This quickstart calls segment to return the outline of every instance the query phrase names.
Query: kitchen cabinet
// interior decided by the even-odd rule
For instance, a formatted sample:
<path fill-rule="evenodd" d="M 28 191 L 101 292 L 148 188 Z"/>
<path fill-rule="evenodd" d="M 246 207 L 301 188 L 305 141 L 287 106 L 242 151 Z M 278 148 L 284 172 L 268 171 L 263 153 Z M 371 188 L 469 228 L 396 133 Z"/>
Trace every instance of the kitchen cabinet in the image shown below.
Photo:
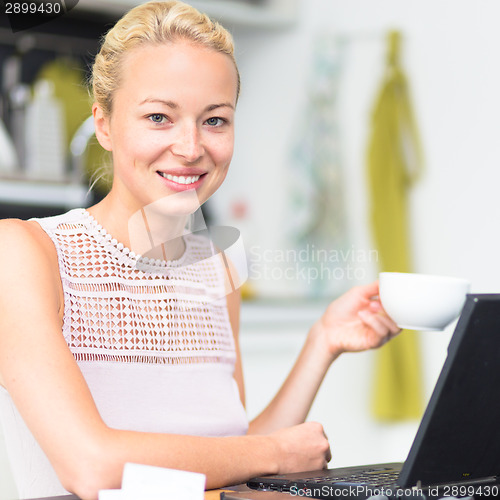
<path fill-rule="evenodd" d="M 75 207 L 87 206 L 94 202 L 96 197 L 95 193 L 88 194 L 88 184 L 79 168 L 81 158 L 67 150 L 67 173 L 62 175 L 57 181 L 50 181 L 49 175 L 28 175 L 24 159 L 27 149 L 25 120 L 27 115 L 27 104 L 33 82 L 37 79 L 40 71 L 53 61 L 63 61 L 71 68 L 82 68 L 82 82 L 98 48 L 100 37 L 117 17 L 101 13 L 96 14 L 76 9 L 65 16 L 23 32 L 12 33 L 6 17 L 0 17 L 0 118 L 4 123 L 17 152 L 17 166 L 0 172 L 0 218 L 12 217 L 25 218 L 54 215 Z M 69 140 L 75 133 L 66 128 L 65 135 Z M 81 116 L 76 114 L 73 106 L 70 111 L 75 116 Z M 19 95 L 25 96 L 21 102 Z M 87 113 L 90 115 L 90 104 Z"/>

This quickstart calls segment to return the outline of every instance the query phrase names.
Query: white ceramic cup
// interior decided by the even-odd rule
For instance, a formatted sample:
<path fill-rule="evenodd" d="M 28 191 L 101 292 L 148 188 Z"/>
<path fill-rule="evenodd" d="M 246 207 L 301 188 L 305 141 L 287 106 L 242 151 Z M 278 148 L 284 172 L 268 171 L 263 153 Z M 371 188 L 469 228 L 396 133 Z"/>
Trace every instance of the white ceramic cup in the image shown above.
<path fill-rule="evenodd" d="M 381 303 L 387 313 L 396 323 L 401 328 L 419 330 L 442 330 L 459 316 L 470 288 L 470 284 L 467 280 L 453 277 L 408 273 L 384 272 L 379 274 L 380 296 Z"/>

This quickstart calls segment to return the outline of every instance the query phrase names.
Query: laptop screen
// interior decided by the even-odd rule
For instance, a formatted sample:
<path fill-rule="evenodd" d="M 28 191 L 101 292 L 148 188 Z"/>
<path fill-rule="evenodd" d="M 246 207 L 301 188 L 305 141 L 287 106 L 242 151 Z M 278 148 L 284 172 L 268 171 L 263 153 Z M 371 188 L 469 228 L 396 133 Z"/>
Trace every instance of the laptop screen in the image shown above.
<path fill-rule="evenodd" d="M 468 297 L 448 348 L 448 354 L 411 449 L 399 477 L 398 484 L 405 487 L 415 485 L 420 481 L 422 486 L 477 480 L 500 475 L 500 295 L 472 294 Z"/>

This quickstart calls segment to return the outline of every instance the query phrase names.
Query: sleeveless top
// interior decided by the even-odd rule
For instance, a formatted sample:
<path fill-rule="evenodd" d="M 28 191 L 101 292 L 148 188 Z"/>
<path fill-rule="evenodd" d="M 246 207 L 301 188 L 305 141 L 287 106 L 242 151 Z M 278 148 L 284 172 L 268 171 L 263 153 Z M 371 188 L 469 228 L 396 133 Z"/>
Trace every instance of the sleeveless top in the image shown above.
<path fill-rule="evenodd" d="M 185 251 L 181 258 L 173 261 L 153 260 L 136 255 L 112 238 L 85 209 L 74 209 L 60 216 L 35 219 L 52 240 L 56 248 L 64 294 L 64 317 L 62 333 L 89 387 L 101 416 L 109 427 L 128 430 L 208 436 L 242 435 L 247 431 L 248 423 L 233 376 L 236 354 L 226 303 L 224 264 L 207 238 L 192 234 L 184 234 Z M 9 458 L 20 497 L 33 497 L 66 493 L 52 467 L 21 418 L 6 390 L 0 387 L 0 410 Z"/>

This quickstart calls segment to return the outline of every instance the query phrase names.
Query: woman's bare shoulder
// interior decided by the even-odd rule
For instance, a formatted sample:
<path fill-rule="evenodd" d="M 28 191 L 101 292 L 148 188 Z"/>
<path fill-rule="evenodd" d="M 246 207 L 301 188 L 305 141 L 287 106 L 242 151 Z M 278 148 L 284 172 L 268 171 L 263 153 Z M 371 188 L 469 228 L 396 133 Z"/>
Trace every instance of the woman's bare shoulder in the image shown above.
<path fill-rule="evenodd" d="M 16 283 L 25 288 L 37 289 L 41 286 L 45 287 L 47 294 L 52 295 L 59 304 L 61 295 L 60 290 L 61 286 L 57 254 L 56 249 L 51 239 L 38 223 L 31 221 L 25 221 L 17 219 L 5 219 L 0 221 L 0 285 L 12 284 Z M 53 295 L 48 291 L 53 291 Z"/>
<path fill-rule="evenodd" d="M 2 258 L 10 257 L 17 261 L 26 257 L 37 260 L 41 259 L 50 261 L 57 258 L 57 254 L 54 246 L 50 238 L 37 222 L 17 219 L 4 219 L 0 221 L 0 265 L 2 265 Z"/>

